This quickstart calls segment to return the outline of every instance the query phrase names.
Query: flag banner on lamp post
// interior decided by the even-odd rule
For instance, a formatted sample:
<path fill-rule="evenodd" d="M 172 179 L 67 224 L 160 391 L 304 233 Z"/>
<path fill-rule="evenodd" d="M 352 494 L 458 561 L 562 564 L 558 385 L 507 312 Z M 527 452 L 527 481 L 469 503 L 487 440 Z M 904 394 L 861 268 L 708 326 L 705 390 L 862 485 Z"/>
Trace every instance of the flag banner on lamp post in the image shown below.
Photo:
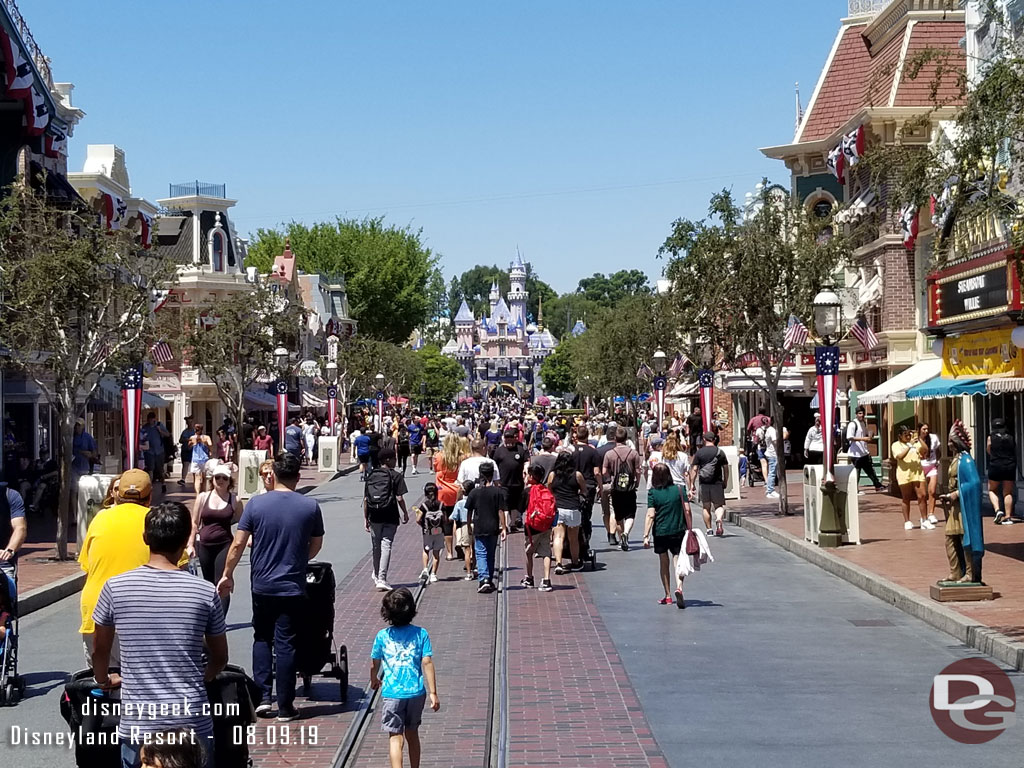
<path fill-rule="evenodd" d="M 284 450 L 284 438 L 287 425 L 288 403 L 288 385 L 285 380 L 279 379 L 275 384 L 275 391 L 277 406 L 278 434 L 278 450 Z"/>
<path fill-rule="evenodd" d="M 336 436 L 337 432 L 337 424 L 336 424 L 338 388 L 333 385 L 328 387 L 327 391 L 328 399 L 328 416 L 331 436 Z"/>
<path fill-rule="evenodd" d="M 710 369 L 701 369 L 698 373 L 698 381 L 700 389 L 700 398 L 701 412 L 704 432 L 712 431 L 712 423 L 714 392 L 714 372 Z"/>
<path fill-rule="evenodd" d="M 839 347 L 834 346 L 815 347 L 815 363 L 816 369 L 819 407 L 822 424 L 822 433 L 824 446 L 823 461 L 826 481 L 832 480 L 832 474 L 835 436 L 834 431 L 836 411 L 837 384 L 839 369 Z"/>
<path fill-rule="evenodd" d="M 139 445 L 143 379 L 142 365 L 135 365 L 123 371 L 121 384 L 122 398 L 123 433 L 125 449 L 124 470 L 135 468 L 138 454 Z"/>
<path fill-rule="evenodd" d="M 656 415 L 657 419 L 656 423 L 656 427 L 659 432 L 664 418 L 667 383 L 667 378 L 663 375 L 659 375 L 654 378 L 653 384 L 657 411 Z"/>

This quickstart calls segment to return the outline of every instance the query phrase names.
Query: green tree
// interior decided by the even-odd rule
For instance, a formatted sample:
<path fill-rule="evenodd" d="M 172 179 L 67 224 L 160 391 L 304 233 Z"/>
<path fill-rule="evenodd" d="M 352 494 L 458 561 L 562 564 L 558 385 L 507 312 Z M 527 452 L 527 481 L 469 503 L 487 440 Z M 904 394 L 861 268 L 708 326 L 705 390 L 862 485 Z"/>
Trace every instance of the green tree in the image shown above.
<path fill-rule="evenodd" d="M 418 360 L 421 382 L 426 385 L 424 390 L 423 386 L 413 388 L 412 394 L 413 398 L 425 403 L 436 403 L 447 402 L 453 399 L 461 387 L 464 374 L 462 366 L 454 359 L 441 354 L 438 347 L 431 345 L 423 348 L 416 353 Z"/>
<path fill-rule="evenodd" d="M 60 465 L 60 486 L 57 521 L 57 558 L 66 559 L 72 491 L 73 430 L 76 417 L 97 388 L 101 378 L 140 362 L 156 338 L 152 309 L 154 292 L 172 285 L 176 268 L 156 251 L 143 251 L 136 242 L 136 234 L 127 228 L 111 232 L 100 226 L 94 212 L 55 205 L 19 180 L 0 206 L 0 344 L 10 350 L 8 363 L 22 369 L 46 396 L 58 416 L 57 457 Z"/>
<path fill-rule="evenodd" d="M 306 311 L 299 304 L 282 300 L 267 284 L 261 284 L 248 291 L 234 293 L 208 306 L 191 306 L 183 309 L 181 315 L 181 335 L 178 341 L 186 364 L 197 368 L 215 385 L 220 399 L 237 424 L 242 424 L 245 417 L 245 393 L 260 380 L 277 374 L 273 352 L 280 345 L 288 349 L 297 349 L 298 333 Z"/>
<path fill-rule="evenodd" d="M 778 425 L 784 423 L 778 385 L 791 350 L 784 348 L 785 329 L 791 313 L 811 326 L 813 297 L 841 264 L 850 259 L 849 244 L 841 235 L 821 239 L 822 222 L 789 198 L 779 200 L 764 182 L 760 210 L 747 220 L 727 190 L 713 196 L 706 221 L 677 220 L 658 254 L 670 258 L 666 273 L 673 286 L 667 299 L 673 303 L 674 323 L 689 339 L 689 357 L 700 360 L 695 344 L 709 344 L 716 352 L 716 366 L 747 371 L 767 395 L 770 412 Z M 781 508 L 788 509 L 785 485 L 784 452 L 780 450 Z"/>
<path fill-rule="evenodd" d="M 424 245 L 421 231 L 387 225 L 382 217 L 359 220 L 338 218 L 333 222 L 323 222 L 308 226 L 294 221 L 275 229 L 259 229 L 249 250 L 247 264 L 267 273 L 289 239 L 298 267 L 305 272 L 329 275 L 342 275 L 345 279 L 350 308 L 361 333 L 379 339 L 401 343 L 408 339 L 413 329 L 424 324 L 432 310 L 429 284 L 439 259 Z"/>
<path fill-rule="evenodd" d="M 506 297 L 510 289 L 510 279 L 507 271 L 495 265 L 477 265 L 458 276 L 452 278 L 448 291 L 448 302 L 450 317 L 454 318 L 464 298 L 476 317 L 489 314 L 489 293 L 493 282 L 497 280 L 501 296 Z M 549 302 L 557 298 L 557 293 L 534 273 L 531 265 L 527 264 L 527 275 L 525 286 L 528 293 L 526 308 L 528 317 L 536 320 L 538 316 L 538 309 L 541 304 L 546 308 Z"/>
<path fill-rule="evenodd" d="M 587 327 L 598 321 L 601 317 L 613 308 L 606 304 L 594 301 L 579 293 L 566 293 L 550 301 L 545 300 L 544 307 L 544 323 L 556 338 L 561 339 L 566 338 L 568 333 L 574 326 L 577 320 L 582 320 Z"/>
<path fill-rule="evenodd" d="M 643 271 L 635 269 L 621 270 L 607 276 L 597 272 L 592 277 L 580 279 L 577 292 L 592 302 L 609 306 L 614 306 L 627 297 L 641 295 L 650 295 L 652 291 L 646 275 Z"/>
<path fill-rule="evenodd" d="M 541 366 L 540 373 L 546 389 L 550 392 L 565 394 L 575 392 L 579 384 L 578 377 L 582 374 L 574 363 L 574 351 L 577 346 L 577 339 L 569 337 L 562 341 L 549 356 L 545 358 Z"/>
<path fill-rule="evenodd" d="M 451 335 L 452 331 L 451 321 L 454 316 L 450 314 L 448 294 L 448 288 L 440 270 L 436 268 L 432 271 L 427 287 L 427 294 L 430 308 L 428 317 L 421 329 L 421 335 L 426 343 L 440 346 L 444 344 Z"/>

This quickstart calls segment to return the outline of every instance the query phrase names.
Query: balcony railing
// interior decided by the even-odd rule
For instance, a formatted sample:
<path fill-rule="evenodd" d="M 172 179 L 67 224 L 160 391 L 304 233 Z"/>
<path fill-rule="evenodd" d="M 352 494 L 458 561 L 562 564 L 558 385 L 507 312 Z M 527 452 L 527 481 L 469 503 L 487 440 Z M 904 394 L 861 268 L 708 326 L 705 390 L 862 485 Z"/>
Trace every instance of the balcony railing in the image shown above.
<path fill-rule="evenodd" d="M 848 16 L 852 17 L 872 15 L 876 14 L 889 5 L 892 0 L 848 0 Z"/>
<path fill-rule="evenodd" d="M 24 18 L 21 13 L 15 0 L 1 0 L 14 24 L 16 30 L 25 44 L 27 50 L 40 74 L 49 88 L 53 89 L 53 80 L 50 62 L 34 39 Z"/>
<path fill-rule="evenodd" d="M 226 198 L 226 185 L 194 181 L 183 183 L 169 185 L 169 197 L 173 198 L 178 197 L 199 196 L 219 198 Z"/>

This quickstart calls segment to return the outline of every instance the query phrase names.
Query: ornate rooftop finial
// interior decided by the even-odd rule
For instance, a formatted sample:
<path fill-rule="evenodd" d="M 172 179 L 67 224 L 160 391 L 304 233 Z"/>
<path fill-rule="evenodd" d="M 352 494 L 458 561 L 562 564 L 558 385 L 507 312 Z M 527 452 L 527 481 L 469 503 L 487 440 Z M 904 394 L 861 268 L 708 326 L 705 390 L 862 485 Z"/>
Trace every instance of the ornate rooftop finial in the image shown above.
<path fill-rule="evenodd" d="M 796 109 L 795 126 L 795 136 L 798 134 L 801 126 L 804 114 L 803 108 L 801 103 L 799 83 L 798 81 L 795 85 L 795 105 Z"/>

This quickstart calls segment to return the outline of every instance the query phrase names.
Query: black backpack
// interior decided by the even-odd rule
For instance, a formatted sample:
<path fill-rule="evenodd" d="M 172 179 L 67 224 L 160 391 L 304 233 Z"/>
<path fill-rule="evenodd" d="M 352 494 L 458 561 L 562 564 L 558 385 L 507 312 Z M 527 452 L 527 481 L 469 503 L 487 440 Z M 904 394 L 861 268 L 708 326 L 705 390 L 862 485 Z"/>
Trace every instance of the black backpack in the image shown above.
<path fill-rule="evenodd" d="M 711 484 L 717 482 L 719 474 L 718 471 L 719 467 L 722 462 L 723 455 L 721 450 L 719 450 L 714 460 L 701 466 L 699 470 L 699 479 L 702 484 Z"/>
<path fill-rule="evenodd" d="M 612 483 L 614 491 L 623 492 L 633 491 L 637 482 L 632 468 L 632 464 L 629 460 L 629 454 L 624 458 L 615 449 L 619 460 L 617 470 Z"/>
<path fill-rule="evenodd" d="M 368 509 L 379 511 L 389 508 L 395 503 L 394 482 L 390 469 L 380 467 L 371 471 L 365 481 L 365 496 Z"/>

